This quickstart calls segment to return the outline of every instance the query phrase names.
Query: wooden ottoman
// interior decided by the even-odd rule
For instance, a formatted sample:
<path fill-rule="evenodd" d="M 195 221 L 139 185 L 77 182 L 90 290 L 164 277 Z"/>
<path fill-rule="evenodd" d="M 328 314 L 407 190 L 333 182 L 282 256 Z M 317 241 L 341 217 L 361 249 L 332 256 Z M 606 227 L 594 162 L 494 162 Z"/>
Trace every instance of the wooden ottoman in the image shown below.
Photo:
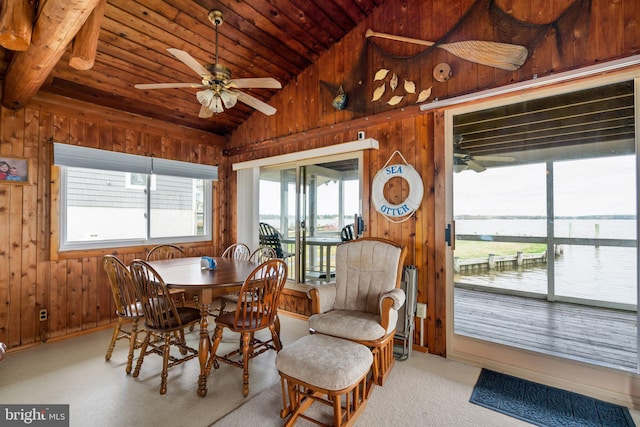
<path fill-rule="evenodd" d="M 320 334 L 313 334 L 304 337 L 283 348 L 277 355 L 275 363 L 281 377 L 283 404 L 281 418 L 291 417 L 286 421 L 285 426 L 293 425 L 298 417 L 303 418 L 324 426 L 330 426 L 303 413 L 316 401 L 333 407 L 333 426 L 351 426 L 365 408 L 373 383 L 370 377 L 373 355 L 368 347 L 351 341 Z"/>

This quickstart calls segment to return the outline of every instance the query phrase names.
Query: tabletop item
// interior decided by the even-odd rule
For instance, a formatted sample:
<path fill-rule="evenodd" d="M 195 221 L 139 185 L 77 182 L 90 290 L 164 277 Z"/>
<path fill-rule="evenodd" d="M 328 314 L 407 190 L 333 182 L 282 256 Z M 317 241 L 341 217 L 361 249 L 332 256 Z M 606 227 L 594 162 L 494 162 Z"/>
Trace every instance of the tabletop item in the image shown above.
<path fill-rule="evenodd" d="M 217 266 L 217 262 L 212 258 L 207 256 L 203 256 L 201 259 L 201 268 L 203 269 L 207 269 L 211 270 L 216 268 Z"/>

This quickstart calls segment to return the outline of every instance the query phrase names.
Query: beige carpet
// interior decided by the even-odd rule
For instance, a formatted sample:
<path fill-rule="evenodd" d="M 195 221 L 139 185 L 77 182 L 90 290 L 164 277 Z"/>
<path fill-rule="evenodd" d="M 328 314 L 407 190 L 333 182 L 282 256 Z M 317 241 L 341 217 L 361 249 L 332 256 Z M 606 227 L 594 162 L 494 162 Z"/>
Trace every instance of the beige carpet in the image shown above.
<path fill-rule="evenodd" d="M 375 387 L 366 409 L 354 425 L 364 427 L 376 426 L 385 427 L 398 425 L 403 426 L 467 426 L 471 427 L 488 426 L 528 426 L 529 424 L 470 403 L 469 399 L 480 371 L 478 368 L 439 357 L 414 352 L 408 360 L 396 363 L 384 387 Z M 265 390 L 237 409 L 212 425 L 217 427 L 260 426 L 281 426 L 283 422 L 279 415 L 282 404 L 280 385 L 278 384 Z M 313 411 L 314 416 L 321 415 L 331 418 L 331 408 L 315 403 L 309 411 Z M 316 424 L 301 419 L 295 424 L 299 426 L 312 426 Z"/>

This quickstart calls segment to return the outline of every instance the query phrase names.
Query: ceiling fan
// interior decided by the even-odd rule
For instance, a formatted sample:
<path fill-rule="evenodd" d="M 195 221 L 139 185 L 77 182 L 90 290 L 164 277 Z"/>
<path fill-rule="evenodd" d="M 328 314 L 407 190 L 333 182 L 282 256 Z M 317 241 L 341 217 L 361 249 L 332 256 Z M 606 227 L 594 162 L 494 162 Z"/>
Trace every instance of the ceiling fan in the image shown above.
<path fill-rule="evenodd" d="M 244 92 L 235 89 L 261 88 L 279 89 L 283 86 L 275 78 L 253 78 L 231 79 L 231 71 L 225 66 L 218 63 L 218 28 L 223 22 L 222 12 L 218 10 L 211 10 L 207 16 L 215 27 L 216 31 L 216 42 L 215 63 L 202 65 L 195 60 L 188 52 L 172 48 L 167 49 L 170 53 L 197 73 L 202 79 L 201 83 L 174 83 L 136 84 L 135 87 L 139 89 L 193 88 L 204 88 L 197 92 L 196 97 L 201 105 L 199 117 L 204 118 L 209 118 L 215 113 L 220 113 L 235 106 L 238 100 L 267 115 L 273 115 L 278 110 L 270 105 Z"/>
<path fill-rule="evenodd" d="M 486 167 L 480 163 L 486 161 L 489 162 L 511 162 L 515 161 L 515 158 L 506 156 L 473 156 L 469 151 L 462 148 L 461 146 L 462 136 L 457 134 L 454 144 L 454 172 L 458 173 L 468 169 L 472 170 L 478 173 L 486 170 Z"/>

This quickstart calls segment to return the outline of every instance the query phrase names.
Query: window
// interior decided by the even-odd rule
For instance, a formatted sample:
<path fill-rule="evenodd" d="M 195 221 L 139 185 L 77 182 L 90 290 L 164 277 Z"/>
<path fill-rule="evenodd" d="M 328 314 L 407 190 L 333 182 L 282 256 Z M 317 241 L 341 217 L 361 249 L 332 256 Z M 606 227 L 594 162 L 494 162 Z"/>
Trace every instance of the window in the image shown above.
<path fill-rule="evenodd" d="M 55 163 L 61 167 L 60 180 L 61 205 L 60 220 L 60 250 L 115 247 L 174 242 L 178 240 L 185 242 L 210 240 L 212 235 L 212 180 L 217 179 L 217 167 L 130 155 L 61 144 L 54 144 Z"/>

